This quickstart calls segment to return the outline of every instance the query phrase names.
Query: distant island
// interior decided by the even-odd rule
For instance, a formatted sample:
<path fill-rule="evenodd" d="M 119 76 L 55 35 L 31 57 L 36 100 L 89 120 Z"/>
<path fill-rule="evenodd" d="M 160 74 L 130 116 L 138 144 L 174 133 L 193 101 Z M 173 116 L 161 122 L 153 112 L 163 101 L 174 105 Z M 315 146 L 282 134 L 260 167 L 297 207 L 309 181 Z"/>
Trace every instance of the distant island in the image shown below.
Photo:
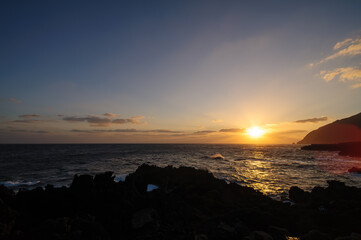
<path fill-rule="evenodd" d="M 361 142 L 361 112 L 359 114 L 346 118 L 339 120 L 321 127 L 320 128 L 309 133 L 300 141 L 299 140 L 298 144 L 335 144 L 351 142 Z"/>

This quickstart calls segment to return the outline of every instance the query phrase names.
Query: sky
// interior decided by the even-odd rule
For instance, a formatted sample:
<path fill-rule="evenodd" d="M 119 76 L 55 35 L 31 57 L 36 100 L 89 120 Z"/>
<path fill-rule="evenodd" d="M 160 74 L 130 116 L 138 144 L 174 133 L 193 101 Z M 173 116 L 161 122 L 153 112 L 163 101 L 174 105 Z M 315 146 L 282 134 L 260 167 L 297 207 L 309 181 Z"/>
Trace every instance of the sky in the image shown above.
<path fill-rule="evenodd" d="M 309 132 L 333 121 L 361 112 L 361 1 L 355 1 L 179 1 L 21 1 L 5 0 L 0 2 L 0 143 L 246 143 L 288 144 L 299 141 Z M 258 127 L 265 134 L 254 138 L 248 133 L 251 127 Z"/>

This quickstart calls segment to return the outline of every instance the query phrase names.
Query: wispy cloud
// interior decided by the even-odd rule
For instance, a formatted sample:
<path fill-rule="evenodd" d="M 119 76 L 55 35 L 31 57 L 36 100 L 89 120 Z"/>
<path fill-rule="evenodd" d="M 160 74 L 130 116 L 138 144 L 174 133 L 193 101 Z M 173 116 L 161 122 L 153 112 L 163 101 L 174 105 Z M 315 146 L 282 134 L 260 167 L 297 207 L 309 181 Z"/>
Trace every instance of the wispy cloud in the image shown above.
<path fill-rule="evenodd" d="M 102 115 L 109 117 L 114 117 L 119 116 L 119 114 L 109 113 L 105 113 Z"/>
<path fill-rule="evenodd" d="M 359 84 L 355 84 L 351 86 L 351 88 L 356 89 L 356 88 L 360 88 L 361 87 L 361 83 L 357 83 Z"/>
<path fill-rule="evenodd" d="M 23 114 L 25 115 L 21 115 L 17 116 L 20 118 L 24 118 L 29 119 L 42 117 L 42 115 L 36 114 Z"/>
<path fill-rule="evenodd" d="M 129 124 L 127 123 L 134 124 L 140 124 L 141 122 L 140 120 L 144 118 L 144 116 L 136 116 L 134 117 L 133 117 L 125 119 L 116 119 L 112 120 L 112 123 L 115 124 Z"/>
<path fill-rule="evenodd" d="M 331 70 L 326 70 L 320 71 L 321 78 L 327 82 L 331 82 L 332 80 L 337 79 L 342 82 L 346 82 L 353 81 L 357 83 L 351 84 L 351 88 L 355 89 L 361 87 L 361 70 L 359 67 L 349 66 L 344 66 L 342 67 L 335 68 Z M 359 37 L 357 38 L 348 38 L 336 43 L 333 47 L 333 50 L 336 52 L 316 63 L 315 64 L 311 63 L 310 66 L 312 67 L 318 64 L 324 63 L 330 60 L 341 57 L 346 57 L 346 56 L 350 57 L 358 55 L 361 55 L 361 38 Z"/>
<path fill-rule="evenodd" d="M 25 133 L 33 133 L 44 134 L 49 132 L 42 130 L 35 130 L 19 129 L 13 129 L 9 131 L 12 131 L 10 132 Z"/>
<path fill-rule="evenodd" d="M 40 120 L 26 119 L 17 119 L 19 120 L 14 120 L 7 123 L 27 123 L 25 124 L 37 123 L 41 122 Z"/>
<path fill-rule="evenodd" d="M 9 98 L 9 102 L 10 101 L 14 103 L 22 103 L 22 101 L 20 100 L 18 100 L 14 98 Z"/>
<path fill-rule="evenodd" d="M 196 135 L 205 135 L 217 132 L 218 131 L 204 130 L 202 131 L 197 131 L 192 134 Z"/>
<path fill-rule="evenodd" d="M 234 128 L 230 128 L 228 129 L 220 129 L 219 132 L 233 133 L 240 132 L 244 132 L 245 130 L 246 129 Z"/>
<path fill-rule="evenodd" d="M 287 130 L 285 131 L 275 131 L 269 134 L 269 135 L 273 136 L 272 135 L 276 136 L 291 135 L 305 133 L 309 131 L 305 130 Z"/>
<path fill-rule="evenodd" d="M 109 129 L 91 130 L 84 130 L 74 129 L 70 131 L 72 132 L 83 133 L 157 133 L 168 134 L 183 133 L 183 131 L 178 131 L 162 129 L 145 130 L 129 129 Z"/>
<path fill-rule="evenodd" d="M 342 47 L 346 46 L 354 41 L 352 38 L 348 38 L 340 42 L 338 42 L 334 45 L 333 49 L 336 50 Z"/>
<path fill-rule="evenodd" d="M 320 74 L 323 79 L 327 82 L 329 82 L 333 80 L 334 79 L 339 79 L 339 81 L 344 82 L 354 81 L 355 82 L 361 82 L 361 69 L 356 67 L 347 67 L 343 68 L 338 68 L 328 71 L 321 71 Z M 361 83 L 356 83 L 351 86 L 353 88 L 359 88 Z"/>
<path fill-rule="evenodd" d="M 353 56 L 361 54 L 361 39 L 359 38 L 353 39 L 349 38 L 335 44 L 333 48 L 333 49 L 337 51 L 337 52 L 321 60 L 319 63 L 322 63 L 339 57 L 346 56 Z"/>
<path fill-rule="evenodd" d="M 64 121 L 73 122 L 87 122 L 91 124 L 93 126 L 107 126 L 111 124 L 111 120 L 108 118 L 103 118 L 95 116 L 79 117 L 73 116 L 69 116 L 71 117 L 64 117 L 63 119 Z"/>
<path fill-rule="evenodd" d="M 79 117 L 75 116 L 65 117 L 63 119 L 64 121 L 73 122 L 86 122 L 90 123 L 91 126 L 103 127 L 107 126 L 111 126 L 113 124 L 139 124 L 143 122 L 139 121 L 144 118 L 143 116 L 139 116 L 123 119 L 112 119 L 108 117 L 101 117 L 89 115 L 85 117 Z"/>
<path fill-rule="evenodd" d="M 329 120 L 328 119 L 328 117 L 324 116 L 323 117 L 304 119 L 295 121 L 295 123 L 315 123 L 325 121 Z"/>

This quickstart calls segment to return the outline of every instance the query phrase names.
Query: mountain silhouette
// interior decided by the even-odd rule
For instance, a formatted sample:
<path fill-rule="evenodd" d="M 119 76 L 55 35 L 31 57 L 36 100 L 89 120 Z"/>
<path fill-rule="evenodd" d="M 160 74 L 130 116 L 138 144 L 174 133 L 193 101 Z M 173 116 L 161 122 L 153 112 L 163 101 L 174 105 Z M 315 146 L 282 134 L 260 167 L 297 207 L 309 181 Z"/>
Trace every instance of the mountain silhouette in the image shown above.
<path fill-rule="evenodd" d="M 320 128 L 309 133 L 300 141 L 299 140 L 298 144 L 333 144 L 349 142 L 361 142 L 361 112 L 353 116 L 339 120 L 321 127 Z"/>

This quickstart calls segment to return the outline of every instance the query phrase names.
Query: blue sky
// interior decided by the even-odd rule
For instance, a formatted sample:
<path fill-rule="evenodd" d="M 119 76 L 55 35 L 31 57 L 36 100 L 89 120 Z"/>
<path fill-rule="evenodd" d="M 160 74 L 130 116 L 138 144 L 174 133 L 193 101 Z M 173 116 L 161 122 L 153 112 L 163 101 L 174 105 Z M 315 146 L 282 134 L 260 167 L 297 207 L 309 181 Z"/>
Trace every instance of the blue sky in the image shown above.
<path fill-rule="evenodd" d="M 1 1 L 0 6 L 0 78 L 1 82 L 0 97 L 2 142 L 53 142 L 86 142 L 91 137 L 94 142 L 237 142 L 245 143 L 255 141 L 242 135 L 242 130 L 257 125 L 268 129 L 270 137 L 263 142 L 287 143 L 298 140 L 309 131 L 333 120 L 360 112 L 361 92 L 360 54 L 357 49 L 361 33 L 361 1 L 135 1 Z M 89 123 L 90 117 L 117 119 L 137 119 L 136 123 L 129 121 L 124 123 L 95 126 Z M 314 123 L 291 124 L 298 120 L 324 117 L 328 120 Z M 220 129 L 242 129 L 230 136 L 218 134 Z M 134 129 L 144 132 L 113 133 L 107 130 Z M 328 57 L 352 46 L 350 52 L 322 61 Z M 175 134 L 148 132 L 154 130 L 180 131 Z M 275 132 L 287 132 L 296 133 L 275 138 Z M 191 134 L 200 131 L 214 131 L 199 137 Z M 335 49 L 335 45 L 351 38 L 340 49 Z M 78 117 L 77 121 L 66 121 L 67 117 Z M 102 115 L 105 113 L 120 114 L 112 117 Z M 32 121 L 17 121 L 25 118 Z"/>

